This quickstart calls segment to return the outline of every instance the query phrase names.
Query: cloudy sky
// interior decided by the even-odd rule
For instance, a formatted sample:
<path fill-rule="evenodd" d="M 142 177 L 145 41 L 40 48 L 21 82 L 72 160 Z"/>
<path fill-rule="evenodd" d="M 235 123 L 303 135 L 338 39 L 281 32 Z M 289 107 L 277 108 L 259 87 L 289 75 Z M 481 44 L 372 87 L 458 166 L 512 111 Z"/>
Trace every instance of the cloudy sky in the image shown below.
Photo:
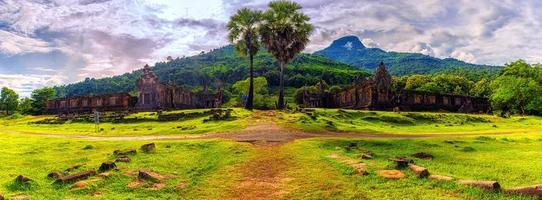
<path fill-rule="evenodd" d="M 87 77 L 102 77 L 121 74 L 164 59 L 168 56 L 178 57 L 191 55 L 228 44 L 225 26 L 230 15 L 243 6 L 264 10 L 268 1 L 250 0 L 39 0 L 0 0 L 0 87 L 7 86 L 26 96 L 35 88 L 79 81 Z M 393 0 L 296 0 L 304 7 L 303 11 L 310 16 L 315 28 L 307 51 L 311 52 L 325 47 L 333 40 L 345 35 L 355 35 L 360 37 L 366 46 L 377 47 L 390 51 L 400 51 L 417 52 L 442 58 L 451 57 L 474 63 L 500 65 L 521 58 L 535 64 L 542 61 L 542 0 L 504 0 L 500 1 L 486 0 L 411 0 L 407 1 Z"/>

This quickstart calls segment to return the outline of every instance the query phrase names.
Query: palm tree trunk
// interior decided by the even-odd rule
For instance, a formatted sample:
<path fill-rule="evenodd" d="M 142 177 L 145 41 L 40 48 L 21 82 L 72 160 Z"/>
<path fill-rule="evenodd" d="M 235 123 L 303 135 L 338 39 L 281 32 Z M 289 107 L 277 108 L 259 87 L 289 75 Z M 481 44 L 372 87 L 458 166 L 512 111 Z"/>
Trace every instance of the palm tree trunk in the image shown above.
<path fill-rule="evenodd" d="M 249 73 L 250 78 L 249 83 L 249 91 L 248 98 L 246 104 L 246 109 L 251 110 L 253 109 L 254 91 L 253 73 L 253 56 L 251 52 L 250 51 L 249 60 L 250 64 L 249 69 L 250 72 Z"/>
<path fill-rule="evenodd" d="M 285 108 L 284 95 L 284 68 L 285 64 L 281 62 L 280 61 L 280 65 L 279 86 L 279 94 L 278 105 L 278 109 L 283 109 Z"/>

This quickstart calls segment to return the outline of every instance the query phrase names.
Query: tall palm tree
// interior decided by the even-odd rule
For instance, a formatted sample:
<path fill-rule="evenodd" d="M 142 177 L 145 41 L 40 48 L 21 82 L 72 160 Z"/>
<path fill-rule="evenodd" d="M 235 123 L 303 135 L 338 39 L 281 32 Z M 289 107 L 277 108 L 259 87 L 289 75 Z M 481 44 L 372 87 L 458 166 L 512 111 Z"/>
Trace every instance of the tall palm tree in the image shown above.
<path fill-rule="evenodd" d="M 269 2 L 269 10 L 263 14 L 263 22 L 260 30 L 261 40 L 263 44 L 268 50 L 277 60 L 280 66 L 280 87 L 278 103 L 278 109 L 285 109 L 284 94 L 284 70 L 288 63 L 300 52 L 305 48 L 309 41 L 309 36 L 313 29 L 313 26 L 308 21 L 311 19 L 300 11 L 302 7 L 298 3 L 282 0 Z"/>
<path fill-rule="evenodd" d="M 245 107 L 247 109 L 252 110 L 254 105 L 253 101 L 254 97 L 253 68 L 253 58 L 257 53 L 260 47 L 260 43 L 259 39 L 258 30 L 261 21 L 262 15 L 262 11 L 252 10 L 247 8 L 243 8 L 238 10 L 236 14 L 231 17 L 229 22 L 227 26 L 229 31 L 229 38 L 230 42 L 234 43 L 238 52 L 241 56 L 248 56 L 250 64 L 249 69 L 249 75 L 250 79 L 249 84 L 249 91 L 248 96 Z"/>

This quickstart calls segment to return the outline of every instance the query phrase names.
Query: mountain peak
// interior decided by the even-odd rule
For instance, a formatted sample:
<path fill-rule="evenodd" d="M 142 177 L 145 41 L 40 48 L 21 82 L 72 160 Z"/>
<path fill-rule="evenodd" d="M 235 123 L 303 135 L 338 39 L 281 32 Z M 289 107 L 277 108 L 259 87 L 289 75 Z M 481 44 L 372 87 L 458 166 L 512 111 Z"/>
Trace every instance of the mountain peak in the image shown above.
<path fill-rule="evenodd" d="M 345 48 L 348 50 L 353 50 L 364 49 L 365 47 L 358 37 L 356 36 L 350 35 L 352 36 L 346 36 L 338 39 L 332 42 L 331 47 L 336 48 Z"/>

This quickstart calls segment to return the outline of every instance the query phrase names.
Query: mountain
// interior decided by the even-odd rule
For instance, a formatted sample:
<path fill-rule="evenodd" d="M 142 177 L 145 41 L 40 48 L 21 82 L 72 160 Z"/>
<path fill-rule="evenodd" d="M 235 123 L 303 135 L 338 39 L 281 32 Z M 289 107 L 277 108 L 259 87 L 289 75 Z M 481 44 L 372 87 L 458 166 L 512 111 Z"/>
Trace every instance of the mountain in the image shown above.
<path fill-rule="evenodd" d="M 336 40 L 328 47 L 322 50 L 315 52 L 314 55 L 319 55 L 337 61 L 352 65 L 360 69 L 374 70 L 382 60 L 389 69 L 391 74 L 396 75 L 425 74 L 429 74 L 459 69 L 487 71 L 491 73 L 497 73 L 501 67 L 483 65 L 479 65 L 467 63 L 456 59 L 451 58 L 441 59 L 418 53 L 388 52 L 378 48 L 366 48 L 357 36 L 347 36 Z"/>
<path fill-rule="evenodd" d="M 209 85 L 212 89 L 218 87 L 228 91 L 230 86 L 237 81 L 248 78 L 248 62 L 247 58 L 240 58 L 233 45 L 222 47 L 208 52 L 193 56 L 174 59 L 170 59 L 166 62 L 160 62 L 156 63 L 153 69 L 161 82 L 165 83 L 173 80 L 177 84 L 192 90 L 201 90 L 204 85 Z M 349 85 L 356 76 L 369 76 L 371 73 L 365 70 L 360 70 L 350 65 L 328 59 L 324 57 L 315 55 L 302 53 L 295 58 L 288 66 L 285 76 L 286 85 L 289 87 L 299 87 L 316 84 L 320 79 L 324 79 L 328 84 Z M 140 69 L 132 72 L 117 76 L 99 79 L 89 78 L 77 83 L 60 86 L 55 87 L 58 97 L 73 96 L 81 96 L 101 94 L 121 92 L 135 92 L 135 82 L 141 74 Z M 279 66 L 273 57 L 266 51 L 262 49 L 255 57 L 254 64 L 255 76 L 265 76 L 271 88 L 278 85 Z"/>

